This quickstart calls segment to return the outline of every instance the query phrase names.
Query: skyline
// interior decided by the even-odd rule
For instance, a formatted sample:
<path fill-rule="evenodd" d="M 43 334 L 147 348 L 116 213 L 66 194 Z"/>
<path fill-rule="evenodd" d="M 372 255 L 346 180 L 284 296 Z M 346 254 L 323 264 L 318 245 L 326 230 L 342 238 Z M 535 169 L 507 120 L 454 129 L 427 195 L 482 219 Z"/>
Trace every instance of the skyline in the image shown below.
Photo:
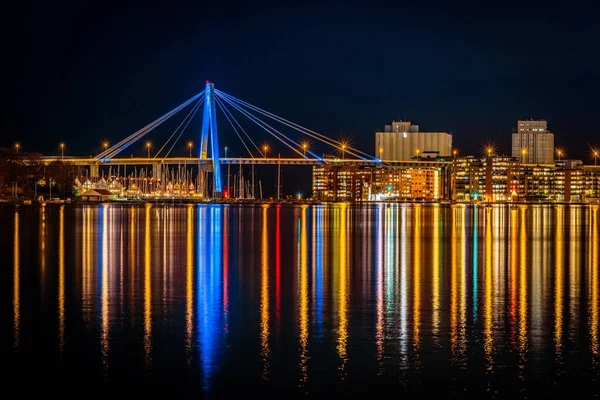
<path fill-rule="evenodd" d="M 600 87 L 599 54 L 589 51 L 596 25 L 586 23 L 593 13 L 556 7 L 534 8 L 508 6 L 492 13 L 480 8 L 437 6 L 431 9 L 421 5 L 380 8 L 365 5 L 319 6 L 294 5 L 232 9 L 212 5 L 201 10 L 199 5 L 168 9 L 130 5 L 118 7 L 79 4 L 70 10 L 57 5 L 22 6 L 7 27 L 15 39 L 7 46 L 13 58 L 14 101 L 3 113 L 4 147 L 20 142 L 24 149 L 49 154 L 59 152 L 58 142 L 66 142 L 69 154 L 88 155 L 91 141 L 100 148 L 102 140 L 115 141 L 127 136 L 177 103 L 200 90 L 206 78 L 231 94 L 332 137 L 350 136 L 357 147 L 373 153 L 373 134 L 394 119 L 407 119 L 427 130 L 450 132 L 462 153 L 479 154 L 481 144 L 493 140 L 503 153 L 510 154 L 510 135 L 517 119 L 546 119 L 559 147 L 567 147 L 569 157 L 590 161 L 588 144 L 597 146 L 592 98 Z M 232 153 L 241 148 L 234 134 L 221 125 L 221 147 L 228 146 Z M 560 21 L 561 34 L 545 29 L 523 29 L 516 32 L 508 27 L 525 20 L 529 26 L 547 26 Z M 192 123 L 185 139 L 198 140 L 200 129 Z M 77 139 L 83 135 L 90 140 L 84 143 Z"/>

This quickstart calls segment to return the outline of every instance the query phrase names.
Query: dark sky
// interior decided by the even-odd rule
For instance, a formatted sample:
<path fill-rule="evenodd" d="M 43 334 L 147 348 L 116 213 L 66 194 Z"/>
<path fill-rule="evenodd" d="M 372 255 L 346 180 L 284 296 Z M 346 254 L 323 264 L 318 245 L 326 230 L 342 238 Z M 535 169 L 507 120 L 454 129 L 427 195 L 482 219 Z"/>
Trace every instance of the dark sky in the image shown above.
<path fill-rule="evenodd" d="M 597 127 L 600 86 L 600 26 L 597 9 L 571 2 L 549 2 L 534 6 L 517 3 L 424 3 L 391 7 L 374 3 L 335 5 L 306 5 L 253 3 L 199 2 L 130 3 L 123 5 L 109 1 L 82 1 L 73 4 L 56 2 L 23 2 L 11 13 L 5 9 L 2 27 L 5 90 L 0 147 L 22 142 L 23 149 L 58 154 L 58 143 L 65 140 L 68 154 L 87 155 L 97 153 L 102 139 L 115 141 L 130 134 L 203 89 L 205 80 L 212 80 L 219 89 L 331 137 L 348 136 L 364 151 L 373 152 L 374 132 L 398 117 L 420 124 L 421 130 L 452 132 L 455 144 L 465 152 L 479 154 L 483 142 L 495 141 L 501 152 L 510 153 L 510 133 L 518 118 L 544 118 L 556 135 L 556 143 L 566 146 L 569 156 L 588 160 L 588 143 L 600 144 L 600 133 Z M 230 151 L 241 155 L 242 148 L 225 120 L 220 120 L 222 146 L 229 145 Z M 188 139 L 199 135 L 196 119 L 183 136 Z M 174 129 L 167 126 L 162 134 L 151 137 L 157 143 Z M 257 141 L 267 140 L 266 134 L 255 131 Z M 129 151 L 144 154 L 141 145 Z"/>

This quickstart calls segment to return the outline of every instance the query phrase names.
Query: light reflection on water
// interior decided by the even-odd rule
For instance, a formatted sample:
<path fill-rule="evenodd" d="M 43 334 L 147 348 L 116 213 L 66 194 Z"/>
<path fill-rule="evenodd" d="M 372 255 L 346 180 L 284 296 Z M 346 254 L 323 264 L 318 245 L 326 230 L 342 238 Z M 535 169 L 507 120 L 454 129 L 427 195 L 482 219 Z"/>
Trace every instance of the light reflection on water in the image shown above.
<path fill-rule="evenodd" d="M 576 381 L 579 388 L 599 377 L 599 211 L 597 206 L 540 206 L 446 207 L 437 205 L 307 206 L 130 206 L 105 204 L 96 206 L 3 207 L 0 216 L 12 229 L 2 230 L 2 251 L 12 259 L 2 281 L 2 309 L 12 314 L 2 319 L 2 348 L 9 349 L 13 375 L 25 374 L 34 360 L 52 373 L 70 373 L 87 382 L 142 382 L 150 390 L 168 382 L 180 382 L 180 388 L 215 393 L 276 387 L 311 394 L 330 387 L 351 391 L 360 385 L 395 384 L 398 390 L 466 390 L 478 393 L 547 393 Z"/>

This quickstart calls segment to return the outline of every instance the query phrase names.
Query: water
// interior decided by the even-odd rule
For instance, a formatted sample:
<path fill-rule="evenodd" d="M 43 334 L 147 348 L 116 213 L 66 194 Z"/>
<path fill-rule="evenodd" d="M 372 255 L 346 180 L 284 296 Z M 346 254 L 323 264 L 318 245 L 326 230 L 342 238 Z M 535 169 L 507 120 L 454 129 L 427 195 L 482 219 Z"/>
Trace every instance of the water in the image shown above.
<path fill-rule="evenodd" d="M 52 205 L 41 208 L 34 206 L 0 206 L 0 248 L 4 259 L 0 273 L 0 323 L 3 382 L 24 382 L 20 394 L 35 388 L 52 393 L 80 393 L 80 385 L 93 393 L 121 394 L 194 393 L 212 395 L 267 393 L 286 396 L 336 393 L 342 395 L 409 394 L 411 398 L 433 393 L 445 397 L 527 397 L 585 392 L 597 398 L 600 392 L 599 301 L 599 207 L 538 205 L 452 208 L 432 205 L 241 206 Z"/>

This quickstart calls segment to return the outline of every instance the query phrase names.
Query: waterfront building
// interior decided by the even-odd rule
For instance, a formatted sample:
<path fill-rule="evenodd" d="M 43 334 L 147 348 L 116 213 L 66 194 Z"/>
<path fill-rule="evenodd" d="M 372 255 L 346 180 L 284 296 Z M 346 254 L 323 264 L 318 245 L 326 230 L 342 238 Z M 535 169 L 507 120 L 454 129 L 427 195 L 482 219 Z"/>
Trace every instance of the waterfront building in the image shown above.
<path fill-rule="evenodd" d="M 407 161 L 417 158 L 424 154 L 428 154 L 442 157 L 452 155 L 452 135 L 445 132 L 419 132 L 419 125 L 414 125 L 409 121 L 393 121 L 391 125 L 385 125 L 384 130 L 380 132 L 375 132 L 375 153 L 378 158 L 387 161 Z"/>
<path fill-rule="evenodd" d="M 584 200 L 589 202 L 600 203 L 600 166 L 593 166 L 584 166 L 582 167 L 584 175 Z"/>
<path fill-rule="evenodd" d="M 584 197 L 584 192 L 585 176 L 582 163 L 580 160 L 565 160 L 556 163 L 555 170 L 553 171 L 552 184 L 553 196 L 554 200 L 564 202 L 576 202 L 583 201 Z"/>
<path fill-rule="evenodd" d="M 326 201 L 354 201 L 367 200 L 369 196 L 369 190 L 372 177 L 372 173 L 371 168 L 357 165 L 337 164 L 323 164 L 313 166 L 313 197 L 319 200 Z"/>
<path fill-rule="evenodd" d="M 554 134 L 547 130 L 547 121 L 543 120 L 519 120 L 515 129 L 512 134 L 512 157 L 518 158 L 521 163 L 528 164 L 550 164 L 554 162 Z"/>
<path fill-rule="evenodd" d="M 485 194 L 483 200 L 493 202 L 501 202 L 515 200 L 518 195 L 519 175 L 519 162 L 517 158 L 504 156 L 490 156 L 484 158 L 483 172 L 482 176 L 483 184 L 485 188 Z"/>
<path fill-rule="evenodd" d="M 518 199 L 536 201 L 551 200 L 553 197 L 552 183 L 554 168 L 554 164 L 520 164 L 519 173 L 519 184 Z"/>
<path fill-rule="evenodd" d="M 454 158 L 452 165 L 452 200 L 462 202 L 468 202 L 475 199 L 479 199 L 481 191 L 480 186 L 481 178 L 483 167 L 483 161 L 479 158 L 472 156 L 465 156 L 467 157 Z"/>

